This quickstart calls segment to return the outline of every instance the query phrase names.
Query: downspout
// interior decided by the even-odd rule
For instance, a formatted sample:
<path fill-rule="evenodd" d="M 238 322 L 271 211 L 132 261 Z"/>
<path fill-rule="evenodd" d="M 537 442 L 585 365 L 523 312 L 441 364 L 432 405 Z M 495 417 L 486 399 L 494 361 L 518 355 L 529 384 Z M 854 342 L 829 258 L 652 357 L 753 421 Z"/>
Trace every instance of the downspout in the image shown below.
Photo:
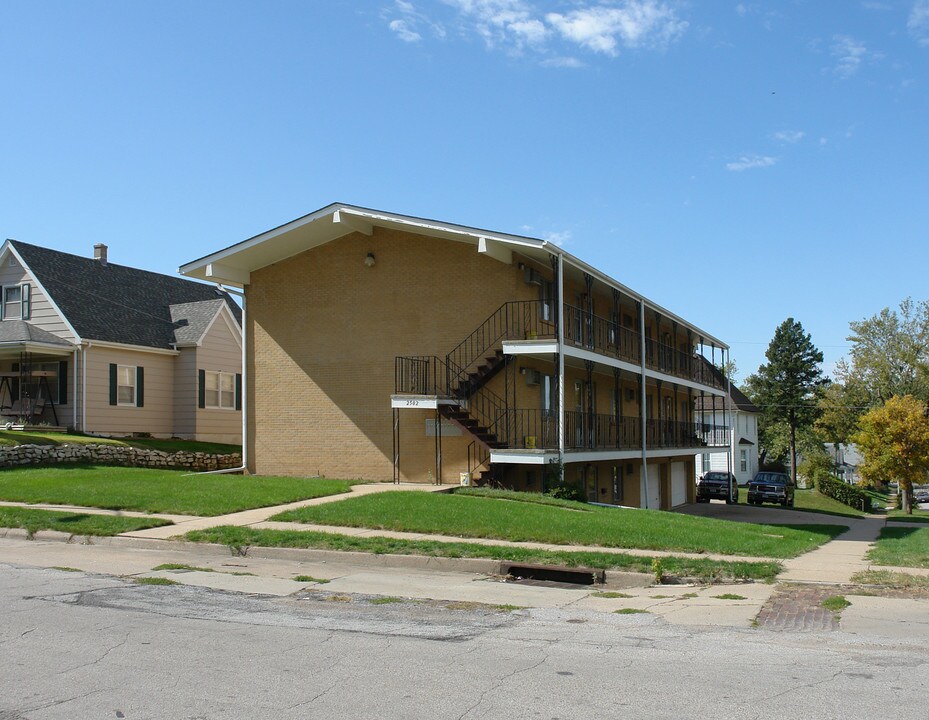
<path fill-rule="evenodd" d="M 210 474 L 225 474 L 241 472 L 247 472 L 247 402 L 246 325 L 246 299 L 245 292 L 231 289 L 226 287 L 221 283 L 217 283 L 217 288 L 221 291 L 237 295 L 242 298 L 242 312 L 241 329 L 242 337 L 241 360 L 241 383 L 240 400 L 241 404 L 242 464 L 238 467 L 195 473 L 191 475 Z"/>
<path fill-rule="evenodd" d="M 81 354 L 82 359 L 81 366 L 82 373 L 81 394 L 81 431 L 87 434 L 86 421 L 87 395 L 86 389 L 87 381 L 87 364 L 86 355 L 87 351 L 92 345 L 92 341 L 86 341 L 86 343 L 82 343 Z"/>
<path fill-rule="evenodd" d="M 558 387 L 559 391 L 558 408 L 558 444 L 560 475 L 560 481 L 564 483 L 564 456 L 565 448 L 564 399 L 565 395 L 564 358 L 564 284 L 563 255 L 558 253 L 558 289 L 557 293 L 558 331 L 557 343 L 559 364 L 558 369 Z"/>
<path fill-rule="evenodd" d="M 78 430 L 77 422 L 78 412 L 77 394 L 79 389 L 78 380 L 78 347 L 73 352 L 72 370 L 73 374 L 72 395 L 72 426 L 75 432 Z"/>
<path fill-rule="evenodd" d="M 724 412 L 725 420 L 729 429 L 730 439 L 730 449 L 728 463 L 728 471 L 734 475 L 734 469 L 736 446 L 736 431 L 733 424 L 731 405 L 731 381 L 727 373 L 723 376 L 726 378 L 725 413 Z M 726 360 L 722 362 L 724 369 L 728 364 L 728 352 L 726 352 Z"/>
<path fill-rule="evenodd" d="M 646 350 L 645 327 L 645 305 L 644 300 L 639 300 L 640 311 L 639 315 L 640 325 L 640 363 L 641 383 L 640 412 L 642 455 L 642 469 L 644 504 L 644 509 L 649 509 L 649 486 L 647 462 L 647 442 L 646 391 Z"/>

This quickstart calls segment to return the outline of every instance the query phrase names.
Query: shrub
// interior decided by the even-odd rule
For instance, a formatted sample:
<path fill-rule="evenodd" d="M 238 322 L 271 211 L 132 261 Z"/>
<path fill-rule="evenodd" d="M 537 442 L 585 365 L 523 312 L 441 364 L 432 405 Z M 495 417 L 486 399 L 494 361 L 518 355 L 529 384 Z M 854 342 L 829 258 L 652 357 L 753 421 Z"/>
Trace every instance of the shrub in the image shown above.
<path fill-rule="evenodd" d="M 818 491 L 823 494 L 851 507 L 867 512 L 871 512 L 871 497 L 855 487 L 829 477 L 818 477 L 817 482 Z"/>
<path fill-rule="evenodd" d="M 556 499 L 569 500 L 585 503 L 587 502 L 587 497 L 585 492 L 579 485 L 566 483 L 552 486 L 546 494 L 548 496 Z"/>

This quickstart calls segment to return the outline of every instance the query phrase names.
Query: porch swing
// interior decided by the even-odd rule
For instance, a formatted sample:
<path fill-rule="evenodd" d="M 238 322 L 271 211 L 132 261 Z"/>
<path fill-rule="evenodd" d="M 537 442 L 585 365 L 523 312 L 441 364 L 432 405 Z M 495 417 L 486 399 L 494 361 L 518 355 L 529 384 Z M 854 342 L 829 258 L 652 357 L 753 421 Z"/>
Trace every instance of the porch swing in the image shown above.
<path fill-rule="evenodd" d="M 20 430 L 42 421 L 47 411 L 51 411 L 55 426 L 59 425 L 55 401 L 49 382 L 49 377 L 57 377 L 56 372 L 34 369 L 31 353 L 25 352 L 20 354 L 20 361 L 13 371 L 0 373 L 0 411 L 4 419 L 4 428 Z"/>

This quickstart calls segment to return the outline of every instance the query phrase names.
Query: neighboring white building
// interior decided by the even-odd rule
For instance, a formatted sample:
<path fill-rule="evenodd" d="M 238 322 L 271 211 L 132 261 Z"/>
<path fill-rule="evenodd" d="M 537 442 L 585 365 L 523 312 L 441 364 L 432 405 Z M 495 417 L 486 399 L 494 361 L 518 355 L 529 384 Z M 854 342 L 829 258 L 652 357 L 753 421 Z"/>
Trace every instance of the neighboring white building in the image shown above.
<path fill-rule="evenodd" d="M 859 471 L 858 469 L 862 461 L 862 457 L 854 444 L 846 444 L 848 445 L 826 443 L 824 446 L 827 453 L 833 460 L 838 478 L 849 484 L 856 484 L 860 479 Z"/>
<path fill-rule="evenodd" d="M 707 445 L 705 451 L 696 457 L 694 477 L 698 478 L 708 471 L 732 471 L 740 485 L 746 485 L 758 470 L 758 424 L 761 411 L 734 385 L 730 385 L 728 402 L 725 397 L 706 396 L 695 398 L 696 422 L 704 426 L 713 426 L 725 422 L 727 409 L 731 418 L 731 426 L 719 428 L 713 436 L 706 436 Z"/>

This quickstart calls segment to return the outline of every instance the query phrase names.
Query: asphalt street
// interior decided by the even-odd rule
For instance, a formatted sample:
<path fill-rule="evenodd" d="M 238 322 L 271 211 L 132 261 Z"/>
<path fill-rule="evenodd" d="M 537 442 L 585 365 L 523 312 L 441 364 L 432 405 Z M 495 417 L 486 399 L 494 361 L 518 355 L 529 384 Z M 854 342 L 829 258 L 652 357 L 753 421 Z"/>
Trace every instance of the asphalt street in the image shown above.
<path fill-rule="evenodd" d="M 520 610 L 441 601 L 373 602 L 373 597 L 313 590 L 286 597 L 259 596 L 184 585 L 150 586 L 115 577 L 7 565 L 0 568 L 0 719 L 287 718 L 630 718 L 924 718 L 929 680 L 929 651 L 922 642 L 825 632 L 774 632 L 759 628 L 715 628 L 672 625 L 653 615 L 617 615 L 568 607 Z"/>

